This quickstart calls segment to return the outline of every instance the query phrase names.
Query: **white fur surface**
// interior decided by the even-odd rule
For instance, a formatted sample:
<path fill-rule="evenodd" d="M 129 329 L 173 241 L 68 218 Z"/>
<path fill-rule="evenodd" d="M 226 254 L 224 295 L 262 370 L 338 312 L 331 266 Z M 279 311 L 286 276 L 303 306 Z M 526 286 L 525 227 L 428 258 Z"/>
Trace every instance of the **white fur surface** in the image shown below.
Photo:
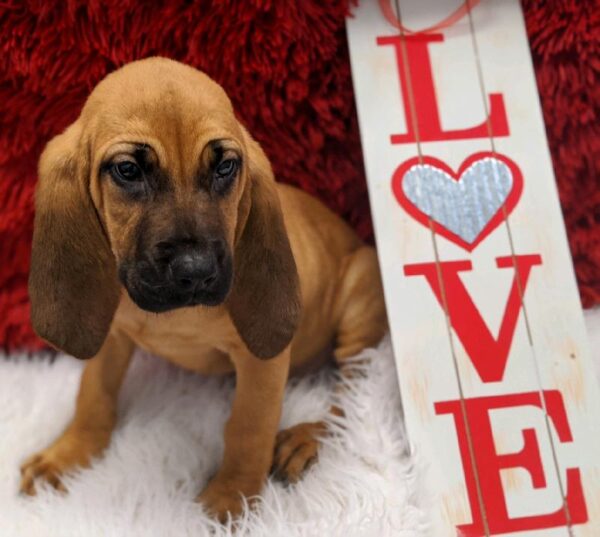
<path fill-rule="evenodd" d="M 16 355 L 0 362 L 0 537 L 109 537 L 230 536 L 235 532 L 233 525 L 220 526 L 209 519 L 194 499 L 218 465 L 223 450 L 222 431 L 233 393 L 233 380 L 204 377 L 180 370 L 157 358 L 139 353 L 132 363 L 121 394 L 118 426 L 104 458 L 64 480 L 70 492 L 65 496 L 45 486 L 32 498 L 18 496 L 19 464 L 33 452 L 43 448 L 60 433 L 73 413 L 75 397 L 83 364 L 71 358 L 60 357 L 54 362 Z M 388 338 L 376 349 L 364 351 L 373 359 L 361 376 L 340 397 L 347 416 L 334 425 L 338 433 L 322 447 L 318 462 L 298 485 L 286 486 L 269 480 L 258 511 L 247 513 L 237 524 L 236 536 L 315 537 L 389 536 L 410 537 L 425 535 L 427 499 L 419 497 L 418 473 L 412 460 L 406 455 L 406 441 L 400 414 L 400 402 L 390 344 Z M 324 417 L 331 402 L 332 370 L 327 370 L 291 383 L 287 390 L 281 427 Z M 593 356 L 600 365 L 600 308 L 586 315 Z"/>

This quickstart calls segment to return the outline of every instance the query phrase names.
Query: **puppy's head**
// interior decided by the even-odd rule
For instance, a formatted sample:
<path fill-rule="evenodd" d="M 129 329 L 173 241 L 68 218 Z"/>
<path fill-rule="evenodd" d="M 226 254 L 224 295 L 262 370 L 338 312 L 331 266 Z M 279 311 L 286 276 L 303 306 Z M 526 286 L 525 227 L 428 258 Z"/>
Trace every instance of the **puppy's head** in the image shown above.
<path fill-rule="evenodd" d="M 123 287 L 140 308 L 157 314 L 181 307 L 213 306 L 225 303 L 243 341 L 258 358 L 274 357 L 289 343 L 296 325 L 299 307 L 297 272 L 288 241 L 270 166 L 260 147 L 237 121 L 230 102 L 222 88 L 197 70 L 164 58 L 153 58 L 129 64 L 105 78 L 91 94 L 78 120 L 48 144 L 40 161 L 30 280 L 33 326 L 40 335 L 54 345 L 80 358 L 95 355 L 106 336 Z"/>

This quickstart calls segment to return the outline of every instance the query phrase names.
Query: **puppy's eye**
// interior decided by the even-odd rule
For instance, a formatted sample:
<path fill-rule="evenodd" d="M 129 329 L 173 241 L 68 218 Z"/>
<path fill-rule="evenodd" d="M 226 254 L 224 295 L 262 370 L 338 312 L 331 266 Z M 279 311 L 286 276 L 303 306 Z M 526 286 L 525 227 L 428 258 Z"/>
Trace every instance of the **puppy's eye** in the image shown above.
<path fill-rule="evenodd" d="M 218 166 L 216 170 L 216 174 L 223 177 L 230 176 L 237 171 L 237 161 L 233 159 L 228 159 L 221 162 Z"/>
<path fill-rule="evenodd" d="M 142 177 L 142 173 L 140 168 L 134 162 L 130 161 L 123 161 L 115 164 L 113 169 L 115 174 L 117 178 L 125 182 L 130 182 L 139 181 Z"/>
<path fill-rule="evenodd" d="M 223 161 L 216 167 L 213 185 L 214 190 L 218 193 L 225 193 L 232 183 L 239 166 L 238 160 L 233 159 L 227 159 Z"/>

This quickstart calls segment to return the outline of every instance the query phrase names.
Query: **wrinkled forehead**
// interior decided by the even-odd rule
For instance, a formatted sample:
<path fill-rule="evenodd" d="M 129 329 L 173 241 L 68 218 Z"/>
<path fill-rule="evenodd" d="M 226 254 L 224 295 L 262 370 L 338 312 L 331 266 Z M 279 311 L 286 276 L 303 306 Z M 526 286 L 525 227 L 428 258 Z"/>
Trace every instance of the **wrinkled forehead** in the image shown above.
<path fill-rule="evenodd" d="M 129 64 L 106 77 L 91 94 L 82 113 L 82 117 L 87 125 L 95 153 L 105 152 L 113 144 L 128 142 L 147 144 L 153 147 L 167 166 L 171 163 L 196 157 L 208 142 L 215 139 L 231 139 L 241 144 L 242 135 L 234 114 L 231 103 L 223 89 L 206 75 L 190 67 L 164 59 L 155 58 Z"/>

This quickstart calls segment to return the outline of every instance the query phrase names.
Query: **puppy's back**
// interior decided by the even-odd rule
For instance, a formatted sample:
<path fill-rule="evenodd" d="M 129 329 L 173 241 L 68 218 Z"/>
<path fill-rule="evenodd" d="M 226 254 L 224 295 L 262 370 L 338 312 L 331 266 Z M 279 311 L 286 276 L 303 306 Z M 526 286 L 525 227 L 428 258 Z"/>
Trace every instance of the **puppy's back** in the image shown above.
<path fill-rule="evenodd" d="M 349 225 L 342 219 L 315 197 L 293 186 L 278 183 L 278 191 L 282 207 L 282 211 L 292 247 L 295 253 L 298 248 L 312 250 L 325 248 L 328 254 L 339 259 L 361 247 L 363 243 Z"/>

